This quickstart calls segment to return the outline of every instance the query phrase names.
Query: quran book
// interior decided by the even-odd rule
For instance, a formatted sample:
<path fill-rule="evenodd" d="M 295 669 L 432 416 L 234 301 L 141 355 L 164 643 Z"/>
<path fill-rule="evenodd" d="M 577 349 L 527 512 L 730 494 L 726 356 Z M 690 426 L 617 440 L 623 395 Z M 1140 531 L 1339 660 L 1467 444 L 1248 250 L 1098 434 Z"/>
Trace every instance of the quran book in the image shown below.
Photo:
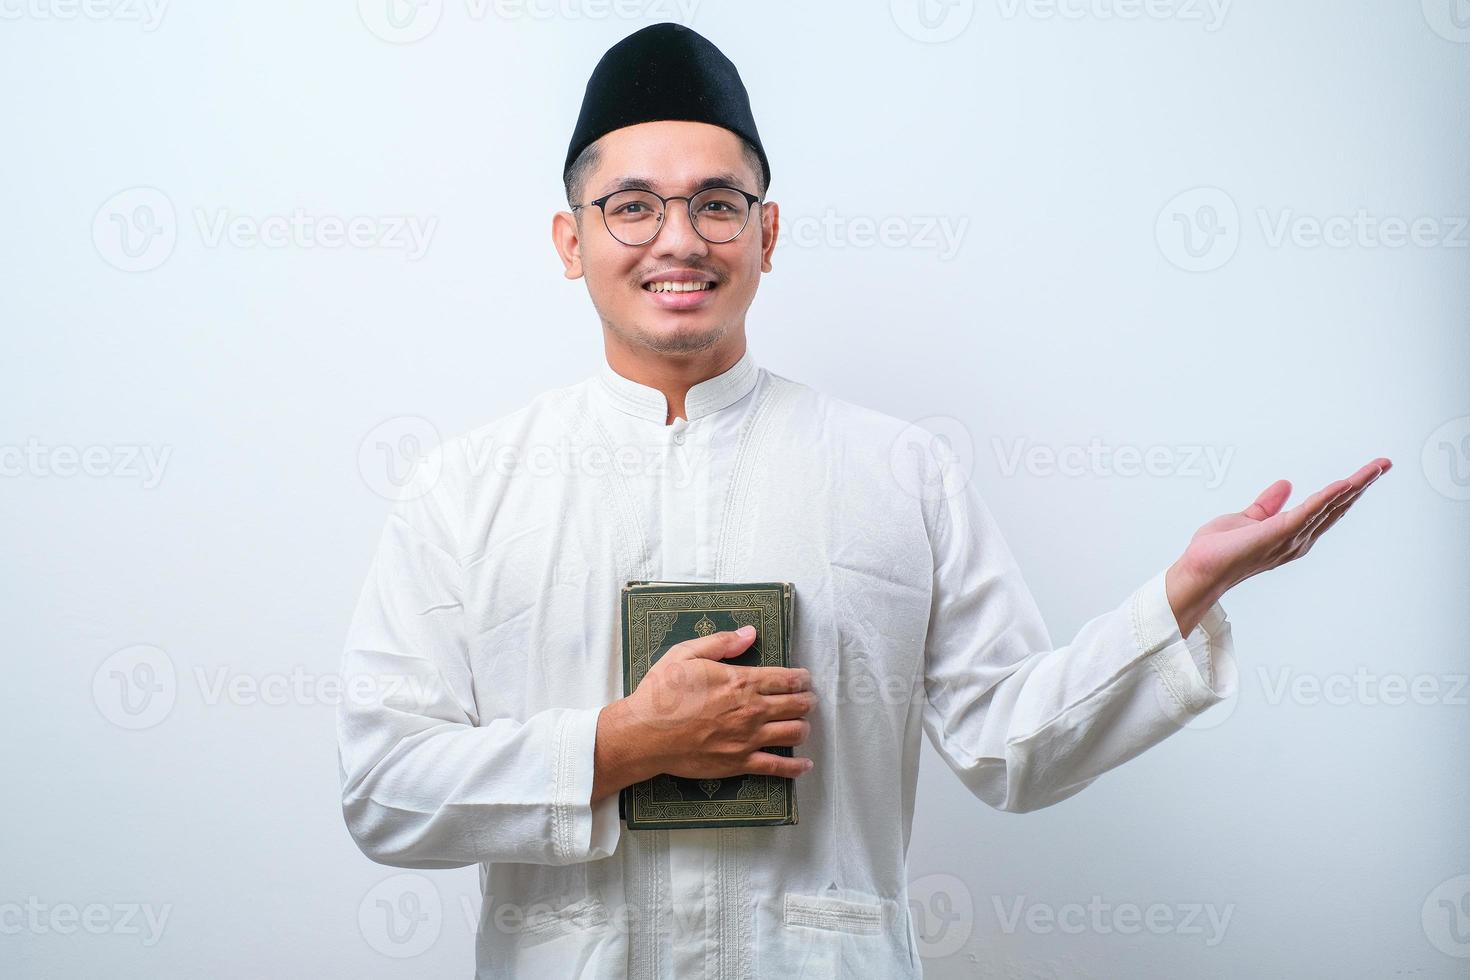
<path fill-rule="evenodd" d="M 757 637 L 743 653 L 719 662 L 739 666 L 790 666 L 790 642 L 794 619 L 794 586 L 790 583 L 658 582 L 637 580 L 628 582 L 621 593 L 623 695 L 631 695 L 652 666 L 677 643 L 748 624 L 756 626 Z M 665 829 L 796 825 L 798 817 L 793 778 L 758 774 L 739 774 L 718 779 L 696 779 L 663 773 L 621 789 L 618 811 L 629 829 Z M 795 754 L 792 746 L 764 747 L 764 751 L 789 757 Z"/>

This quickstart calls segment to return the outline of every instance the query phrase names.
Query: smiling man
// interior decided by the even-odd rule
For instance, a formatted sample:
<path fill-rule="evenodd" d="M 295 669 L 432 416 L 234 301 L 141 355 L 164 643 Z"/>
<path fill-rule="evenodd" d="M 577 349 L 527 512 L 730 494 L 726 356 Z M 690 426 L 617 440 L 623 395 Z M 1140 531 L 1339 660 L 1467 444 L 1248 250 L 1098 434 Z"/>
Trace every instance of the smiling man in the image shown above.
<path fill-rule="evenodd" d="M 355 842 L 376 862 L 407 868 L 479 867 L 484 900 L 477 935 L 477 976 L 539 978 L 919 977 L 922 971 L 908 903 L 906 864 L 922 732 L 970 792 L 991 807 L 1020 814 L 1064 801 L 1236 691 L 1236 663 L 1221 597 L 1240 581 L 1303 555 L 1390 463 L 1381 457 L 1285 510 L 1291 484 L 1279 479 L 1244 510 L 1205 523 L 1179 555 L 1061 646 L 1054 644 L 990 510 L 934 433 L 826 395 L 756 365 L 747 346 L 746 318 L 779 233 L 779 208 L 765 199 L 771 173 L 737 69 L 703 36 L 664 23 L 631 34 L 606 54 L 591 77 L 563 171 L 570 209 L 554 216 L 553 239 L 568 278 L 583 278 L 601 323 L 606 361 L 596 373 L 444 445 L 388 521 L 355 614 L 344 660 L 349 691 L 338 716 L 344 814 Z M 618 590 L 627 580 L 793 581 L 798 599 L 790 668 L 727 665 L 753 638 L 723 631 L 673 647 L 629 697 L 621 697 Z M 618 819 L 618 789 L 660 773 L 707 779 L 763 772 L 797 779 L 801 822 L 779 827 L 630 831 Z M 517 462 L 553 455 L 570 466 L 475 466 L 490 446 Z M 793 758 L 762 749 L 796 746 Z"/>
<path fill-rule="evenodd" d="M 763 273 L 771 269 L 770 258 L 780 221 L 775 203 L 761 203 L 767 181 L 762 155 L 731 130 L 705 122 L 664 120 L 624 126 L 579 152 L 566 177 L 569 198 L 582 199 L 553 218 L 553 237 L 569 278 L 584 277 L 603 326 L 606 356 L 612 371 L 675 393 L 666 422 L 683 416 L 683 394 L 697 382 L 725 373 L 745 352 L 744 319 Z"/>

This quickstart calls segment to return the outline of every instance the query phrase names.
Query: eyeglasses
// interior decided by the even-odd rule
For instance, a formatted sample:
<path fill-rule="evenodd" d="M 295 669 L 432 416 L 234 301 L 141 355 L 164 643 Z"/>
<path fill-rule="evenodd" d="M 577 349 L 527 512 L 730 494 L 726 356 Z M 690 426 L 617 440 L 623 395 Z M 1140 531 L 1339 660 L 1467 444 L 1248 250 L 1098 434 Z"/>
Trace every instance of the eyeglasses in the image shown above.
<path fill-rule="evenodd" d="M 645 190 L 621 190 L 592 201 L 570 206 L 573 211 L 594 205 L 601 211 L 606 228 L 613 238 L 626 245 L 637 246 L 648 244 L 656 237 L 662 226 L 669 201 L 686 200 L 692 228 L 706 241 L 712 244 L 722 244 L 733 240 L 744 230 L 753 207 L 760 203 L 759 197 L 737 188 L 715 185 L 691 196 L 664 197 Z"/>

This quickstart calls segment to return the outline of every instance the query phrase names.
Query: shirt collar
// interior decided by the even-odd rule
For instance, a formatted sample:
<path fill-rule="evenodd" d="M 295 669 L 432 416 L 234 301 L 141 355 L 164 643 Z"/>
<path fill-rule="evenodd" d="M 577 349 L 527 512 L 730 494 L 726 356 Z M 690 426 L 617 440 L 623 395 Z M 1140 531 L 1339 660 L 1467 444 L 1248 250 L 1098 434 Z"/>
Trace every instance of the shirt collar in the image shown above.
<path fill-rule="evenodd" d="M 748 347 L 738 361 L 723 373 L 699 382 L 689 389 L 685 397 L 685 414 L 689 423 L 718 411 L 741 399 L 753 389 L 758 379 L 758 370 Z M 614 406 L 631 415 L 665 424 L 669 414 L 667 400 L 663 392 L 620 375 L 605 360 L 599 368 L 597 377 Z"/>

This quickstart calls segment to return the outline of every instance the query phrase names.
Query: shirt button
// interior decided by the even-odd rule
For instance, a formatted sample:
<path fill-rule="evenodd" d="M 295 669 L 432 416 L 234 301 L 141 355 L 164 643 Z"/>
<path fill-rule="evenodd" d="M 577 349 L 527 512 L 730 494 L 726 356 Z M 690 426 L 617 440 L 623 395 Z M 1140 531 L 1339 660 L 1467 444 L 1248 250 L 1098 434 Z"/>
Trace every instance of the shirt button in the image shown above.
<path fill-rule="evenodd" d="M 676 432 L 673 437 L 674 443 L 682 445 L 685 441 L 685 434 L 682 432 Z"/>

